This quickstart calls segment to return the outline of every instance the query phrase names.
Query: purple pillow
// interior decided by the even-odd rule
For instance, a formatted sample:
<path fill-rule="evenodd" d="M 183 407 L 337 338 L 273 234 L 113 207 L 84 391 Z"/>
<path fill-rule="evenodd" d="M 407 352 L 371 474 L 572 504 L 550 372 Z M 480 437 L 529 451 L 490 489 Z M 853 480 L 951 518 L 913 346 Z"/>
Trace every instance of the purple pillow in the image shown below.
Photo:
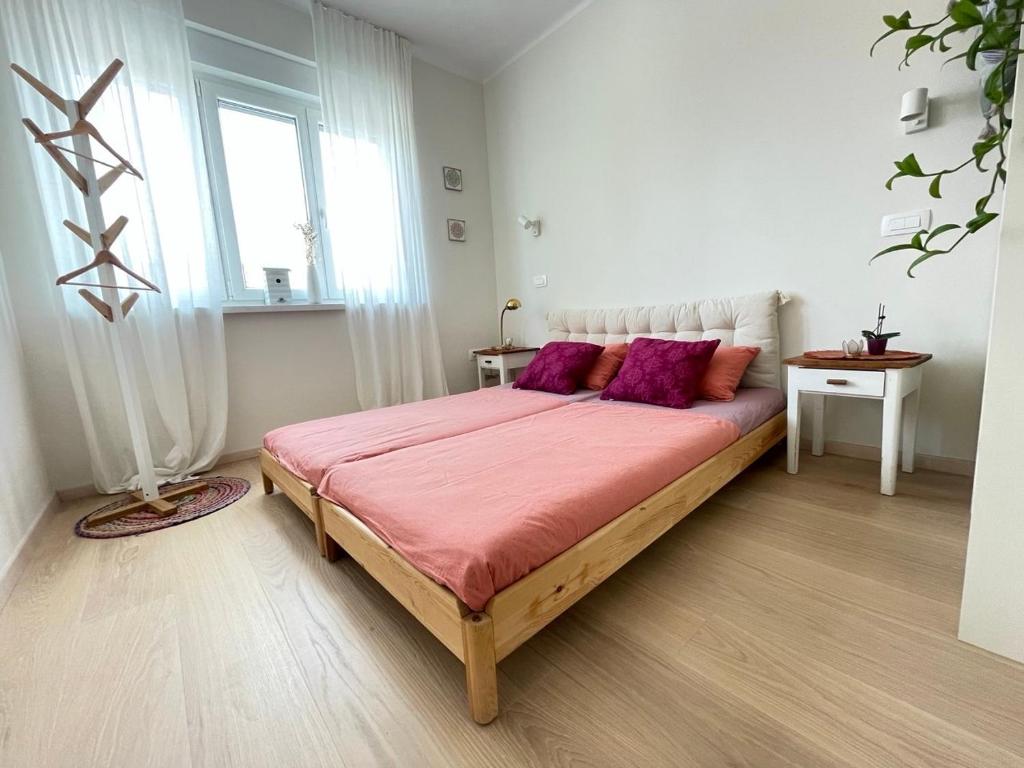
<path fill-rule="evenodd" d="M 603 350 L 603 346 L 582 342 L 561 342 L 548 342 L 519 376 L 513 386 L 520 389 L 544 391 L 557 394 L 568 395 L 575 393 Z"/>
<path fill-rule="evenodd" d="M 637 338 L 631 343 L 629 352 L 618 374 L 601 395 L 601 399 L 637 402 L 683 409 L 691 407 L 699 394 L 704 374 L 719 343 L 718 339 L 691 342 L 644 338 Z"/>

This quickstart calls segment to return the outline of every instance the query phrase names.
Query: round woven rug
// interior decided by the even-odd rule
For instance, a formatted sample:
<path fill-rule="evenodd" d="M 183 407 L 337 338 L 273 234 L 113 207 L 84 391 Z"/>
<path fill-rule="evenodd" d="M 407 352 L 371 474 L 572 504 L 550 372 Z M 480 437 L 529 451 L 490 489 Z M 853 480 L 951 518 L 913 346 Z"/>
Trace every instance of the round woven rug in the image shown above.
<path fill-rule="evenodd" d="M 176 511 L 165 518 L 144 510 L 88 529 L 84 523 L 93 515 L 136 502 L 133 497 L 126 497 L 91 512 L 76 523 L 75 532 L 78 536 L 86 538 L 105 539 L 137 535 L 182 524 L 210 514 L 227 506 L 241 498 L 250 489 L 250 484 L 246 479 L 231 477 L 203 477 L 208 486 L 205 490 L 178 499 Z M 161 492 L 169 492 L 179 487 L 196 483 L 192 480 L 161 486 Z"/>

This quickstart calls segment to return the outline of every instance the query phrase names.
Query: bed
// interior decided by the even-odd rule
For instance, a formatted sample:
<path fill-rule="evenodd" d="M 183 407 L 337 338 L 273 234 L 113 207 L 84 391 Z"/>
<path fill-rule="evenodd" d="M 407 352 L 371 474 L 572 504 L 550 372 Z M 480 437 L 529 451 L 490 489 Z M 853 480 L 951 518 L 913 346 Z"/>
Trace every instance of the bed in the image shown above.
<path fill-rule="evenodd" d="M 757 345 L 763 349 L 745 374 L 742 386 L 761 395 L 743 397 L 728 415 L 706 403 L 685 411 L 594 401 L 574 403 L 326 469 L 317 494 L 328 558 L 348 553 L 465 664 L 470 715 L 481 725 L 492 721 L 498 714 L 497 664 L 717 491 L 786 435 L 780 380 L 777 310 L 782 298 L 776 292 L 680 305 L 553 313 L 548 316 L 550 339 L 614 343 L 645 336 L 687 340 L 718 338 L 725 344 Z M 486 496 L 486 487 L 519 489 L 519 497 Z M 590 446 L 575 463 L 567 453 L 572 446 Z M 496 513 L 475 513 L 474 503 L 480 511 L 498 503 Z"/>
<path fill-rule="evenodd" d="M 317 545 L 322 556 L 327 554 L 318 500 L 317 488 L 327 470 L 340 464 L 359 461 L 435 440 L 447 438 L 584 400 L 596 398 L 599 393 L 584 390 L 567 396 L 538 392 L 513 391 L 510 384 L 462 394 L 379 409 L 352 413 L 295 424 L 273 430 L 265 436 L 259 458 L 265 494 L 272 494 L 276 485 L 313 523 Z"/>

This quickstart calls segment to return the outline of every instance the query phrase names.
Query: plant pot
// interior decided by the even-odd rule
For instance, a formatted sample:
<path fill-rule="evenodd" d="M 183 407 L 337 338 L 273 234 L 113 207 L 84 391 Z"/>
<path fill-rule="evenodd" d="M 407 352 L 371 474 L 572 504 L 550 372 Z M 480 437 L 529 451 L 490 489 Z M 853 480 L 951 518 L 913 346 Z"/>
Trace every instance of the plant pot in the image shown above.
<path fill-rule="evenodd" d="M 886 350 L 888 340 L 887 338 L 875 339 L 869 338 L 867 341 L 867 347 L 869 355 L 878 356 L 884 355 Z"/>
<path fill-rule="evenodd" d="M 307 302 L 310 304 L 322 304 L 322 291 L 319 271 L 316 264 L 307 264 Z"/>

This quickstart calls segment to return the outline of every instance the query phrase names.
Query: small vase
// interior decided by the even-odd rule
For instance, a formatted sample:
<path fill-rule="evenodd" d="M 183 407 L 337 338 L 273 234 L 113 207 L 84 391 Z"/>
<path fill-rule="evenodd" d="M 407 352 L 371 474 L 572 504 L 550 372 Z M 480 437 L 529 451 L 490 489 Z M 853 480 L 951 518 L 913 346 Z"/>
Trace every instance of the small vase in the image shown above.
<path fill-rule="evenodd" d="M 319 271 L 316 264 L 307 264 L 307 302 L 310 304 L 322 304 L 322 291 Z"/>
<path fill-rule="evenodd" d="M 888 339 L 886 338 L 877 339 L 869 338 L 867 341 L 867 346 L 869 355 L 878 356 L 884 355 L 886 350 Z"/>

